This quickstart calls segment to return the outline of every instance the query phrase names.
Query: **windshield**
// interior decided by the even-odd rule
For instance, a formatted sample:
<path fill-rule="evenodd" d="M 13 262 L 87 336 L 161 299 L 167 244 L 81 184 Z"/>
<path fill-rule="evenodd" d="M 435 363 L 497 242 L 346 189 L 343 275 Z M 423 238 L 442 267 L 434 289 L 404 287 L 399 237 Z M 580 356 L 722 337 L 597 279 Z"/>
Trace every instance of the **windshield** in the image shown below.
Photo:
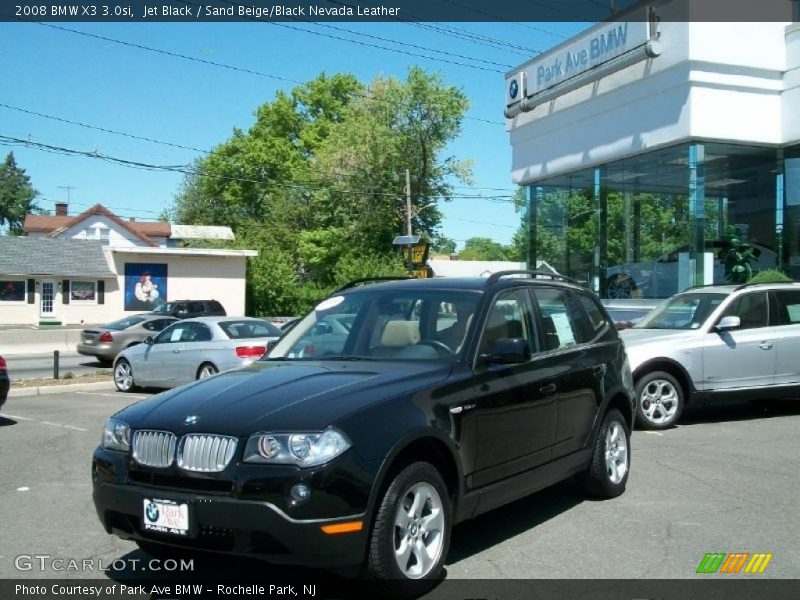
<path fill-rule="evenodd" d="M 687 330 L 699 328 L 716 308 L 724 301 L 728 294 L 722 293 L 693 293 L 689 292 L 676 295 L 657 307 L 638 322 L 634 327 L 638 329 L 670 329 Z"/>
<path fill-rule="evenodd" d="M 322 302 L 283 337 L 264 360 L 432 360 L 452 362 L 460 355 L 480 297 L 480 293 L 445 290 L 394 290 L 372 291 L 364 289 L 344 295 L 334 296 Z"/>

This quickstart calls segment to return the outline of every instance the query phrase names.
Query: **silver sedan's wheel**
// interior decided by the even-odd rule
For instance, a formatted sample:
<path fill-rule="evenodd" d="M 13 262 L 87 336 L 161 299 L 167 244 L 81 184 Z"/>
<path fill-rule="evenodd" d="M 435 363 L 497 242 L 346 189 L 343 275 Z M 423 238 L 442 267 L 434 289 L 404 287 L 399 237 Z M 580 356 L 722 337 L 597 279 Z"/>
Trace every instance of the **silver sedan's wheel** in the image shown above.
<path fill-rule="evenodd" d="M 117 389 L 123 392 L 131 392 L 135 386 L 132 368 L 126 359 L 120 359 L 114 367 L 114 382 Z"/>
<path fill-rule="evenodd" d="M 643 376 L 636 385 L 636 409 L 638 421 L 645 429 L 665 429 L 672 426 L 679 418 L 683 408 L 684 400 L 684 393 L 681 385 L 673 376 L 665 372 L 653 372 Z"/>
<path fill-rule="evenodd" d="M 442 554 L 445 522 L 442 500 L 435 488 L 426 483 L 417 483 L 407 490 L 397 508 L 394 521 L 394 553 L 398 568 L 408 579 L 419 579 L 428 575 L 439 560 Z"/>
<path fill-rule="evenodd" d="M 209 363 L 205 363 L 207 364 L 202 365 L 198 371 L 197 380 L 205 379 L 217 374 L 218 370 L 215 366 Z"/>
<path fill-rule="evenodd" d="M 615 420 L 610 423 L 605 435 L 605 462 L 608 479 L 614 484 L 619 484 L 624 478 L 628 470 L 628 450 L 627 437 L 623 424 Z"/>

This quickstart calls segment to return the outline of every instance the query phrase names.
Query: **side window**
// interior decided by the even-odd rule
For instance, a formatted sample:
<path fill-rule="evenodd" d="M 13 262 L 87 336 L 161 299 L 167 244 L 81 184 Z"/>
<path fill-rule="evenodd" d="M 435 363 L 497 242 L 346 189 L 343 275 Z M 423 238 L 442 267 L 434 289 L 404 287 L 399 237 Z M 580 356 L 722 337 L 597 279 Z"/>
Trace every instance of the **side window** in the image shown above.
<path fill-rule="evenodd" d="M 479 353 L 484 354 L 490 353 L 493 344 L 499 340 L 511 338 L 524 338 L 533 354 L 537 349 L 536 337 L 532 327 L 532 311 L 529 297 L 525 289 L 516 289 L 499 294 L 490 310 L 482 335 Z"/>
<path fill-rule="evenodd" d="M 767 326 L 768 311 L 767 306 L 767 294 L 763 292 L 746 293 L 737 299 L 725 310 L 723 316 L 738 316 L 741 321 L 741 325 L 738 330 L 758 328 Z"/>
<path fill-rule="evenodd" d="M 596 300 L 588 294 L 584 293 L 573 293 L 573 298 L 576 298 L 575 312 L 579 315 L 580 333 L 579 342 L 590 342 L 596 338 L 606 326 L 611 324 L 607 322 Z"/>
<path fill-rule="evenodd" d="M 543 350 L 553 350 L 576 345 L 579 341 L 580 337 L 574 322 L 574 317 L 570 305 L 569 293 L 565 290 L 543 286 L 536 288 L 534 292 L 541 311 L 542 317 Z"/>
<path fill-rule="evenodd" d="M 199 302 L 191 302 L 188 306 L 188 310 L 190 314 L 199 314 L 205 312 L 204 305 Z"/>
<path fill-rule="evenodd" d="M 173 325 L 165 329 L 159 334 L 154 338 L 154 344 L 158 344 L 169 343 L 180 340 L 181 326 L 180 322 Z M 173 335 L 175 335 L 176 339 L 173 339 Z M 177 331 L 177 334 L 174 333 Z"/>
<path fill-rule="evenodd" d="M 206 325 L 199 323 L 187 323 L 181 335 L 181 341 L 190 342 L 197 342 L 208 341 L 212 339 L 212 336 L 210 330 Z"/>
<path fill-rule="evenodd" d="M 771 322 L 780 325 L 785 325 L 800 324 L 800 290 L 779 290 L 775 292 L 777 313 Z"/>

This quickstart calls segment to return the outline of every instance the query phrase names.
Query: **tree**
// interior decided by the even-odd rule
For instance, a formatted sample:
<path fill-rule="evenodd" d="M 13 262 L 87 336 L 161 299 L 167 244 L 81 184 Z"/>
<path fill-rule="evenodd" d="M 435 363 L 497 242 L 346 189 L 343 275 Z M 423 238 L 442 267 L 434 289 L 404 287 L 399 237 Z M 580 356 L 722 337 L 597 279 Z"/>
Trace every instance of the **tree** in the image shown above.
<path fill-rule="evenodd" d="M 38 212 L 40 209 L 35 200 L 40 193 L 31 186 L 30 179 L 24 169 L 18 168 L 12 151 L 8 153 L 4 162 L 0 167 L 0 228 L 7 228 L 10 235 L 21 235 L 24 219 L 26 214 Z"/>
<path fill-rule="evenodd" d="M 413 68 L 404 81 L 378 77 L 367 87 L 348 74 L 323 75 L 258 107 L 255 123 L 248 131 L 235 130 L 231 138 L 197 161 L 184 181 L 169 214 L 179 223 L 231 226 L 239 242 L 245 240 L 270 258 L 252 261 L 248 279 L 251 303 L 260 314 L 297 314 L 338 285 L 346 274 L 358 272 L 359 276 L 394 274 L 398 266 L 392 239 L 405 231 L 405 169 L 411 172 L 413 231 L 429 239 L 437 235 L 442 216 L 436 204 L 450 195 L 452 183 L 469 180 L 470 165 L 444 155 L 447 145 L 459 134 L 461 119 L 469 104 L 461 90 L 445 85 L 441 77 Z M 275 272 L 290 274 L 291 285 L 273 288 Z"/>
<path fill-rule="evenodd" d="M 503 261 L 509 260 L 506 249 L 500 244 L 488 238 L 474 237 L 466 241 L 464 250 L 459 253 L 459 259 L 464 260 Z"/>

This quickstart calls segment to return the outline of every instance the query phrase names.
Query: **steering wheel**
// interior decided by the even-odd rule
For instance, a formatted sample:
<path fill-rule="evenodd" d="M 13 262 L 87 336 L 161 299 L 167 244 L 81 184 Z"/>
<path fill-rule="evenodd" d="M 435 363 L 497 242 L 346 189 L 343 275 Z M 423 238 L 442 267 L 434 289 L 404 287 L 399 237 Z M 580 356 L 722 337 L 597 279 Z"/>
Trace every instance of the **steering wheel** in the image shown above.
<path fill-rule="evenodd" d="M 446 357 L 450 358 L 455 356 L 455 352 L 448 346 L 442 342 L 438 340 L 432 339 L 426 339 L 419 341 L 417 345 L 425 345 L 429 346 L 433 348 L 438 352 L 443 353 Z"/>

